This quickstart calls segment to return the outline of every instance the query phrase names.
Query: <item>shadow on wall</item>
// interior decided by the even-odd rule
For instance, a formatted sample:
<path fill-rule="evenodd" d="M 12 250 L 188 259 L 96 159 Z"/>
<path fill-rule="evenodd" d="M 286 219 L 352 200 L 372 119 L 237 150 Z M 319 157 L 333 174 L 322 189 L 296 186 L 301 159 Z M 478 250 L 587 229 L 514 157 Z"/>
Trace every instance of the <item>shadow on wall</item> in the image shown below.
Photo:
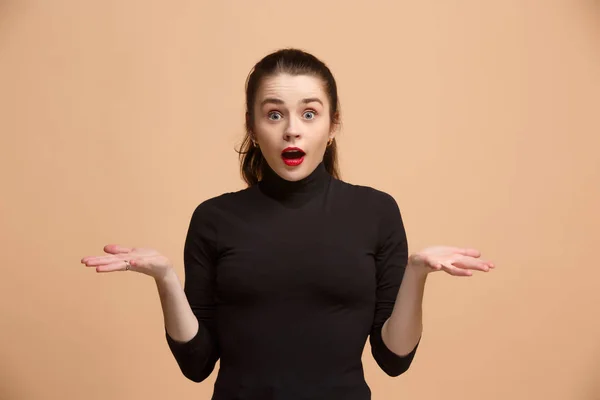
<path fill-rule="evenodd" d="M 589 373 L 587 378 L 590 382 L 590 386 L 589 395 L 584 399 L 589 400 L 600 400 L 600 344 L 595 353 L 597 356 L 593 358 L 593 363 L 591 364 Z M 600 3 L 600 1 L 597 2 Z"/>
<path fill-rule="evenodd" d="M 17 0 L 0 0 L 0 55 L 3 51 L 3 45 L 10 37 L 10 31 L 18 22 L 24 13 L 24 2 Z M 27 394 L 23 392 L 22 387 L 19 382 L 11 365 L 0 364 L 0 399 L 13 400 L 28 400 Z M 1 343 L 0 352 L 0 359 L 3 363 L 7 363 L 8 358 L 4 351 L 9 344 L 5 341 Z"/>
<path fill-rule="evenodd" d="M 600 24 L 600 0 L 589 0 L 585 3 L 591 3 L 591 7 L 589 7 L 591 12 L 595 12 L 596 14 L 597 19 L 599 26 Z M 600 26 L 597 27 L 600 28 Z"/>
<path fill-rule="evenodd" d="M 594 362 L 591 366 L 589 375 L 590 387 L 589 395 L 585 400 L 600 400 L 600 342 L 598 348 L 595 354 L 598 356 L 594 357 Z M 597 24 L 596 28 L 600 31 L 600 0 L 591 0 L 585 3 L 591 3 L 590 11 L 595 13 Z M 600 42 L 600 37 L 598 37 L 598 42 Z"/>
<path fill-rule="evenodd" d="M 17 0 L 0 0 L 0 39 L 4 39 L 6 36 L 6 32 L 10 29 L 11 25 L 15 23 L 19 15 L 23 13 L 24 7 L 24 3 Z"/>
<path fill-rule="evenodd" d="M 0 399 L 5 400 L 29 400 L 27 394 L 23 392 L 18 380 L 13 372 L 11 375 L 11 369 L 9 365 L 0 365 Z M 6 358 L 3 359 L 6 361 Z"/>

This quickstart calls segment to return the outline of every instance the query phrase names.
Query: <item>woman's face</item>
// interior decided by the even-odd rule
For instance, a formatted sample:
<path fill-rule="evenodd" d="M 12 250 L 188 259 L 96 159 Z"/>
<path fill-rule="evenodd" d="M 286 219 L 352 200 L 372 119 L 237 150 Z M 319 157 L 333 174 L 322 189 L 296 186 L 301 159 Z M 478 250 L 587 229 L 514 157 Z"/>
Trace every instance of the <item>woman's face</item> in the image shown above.
<path fill-rule="evenodd" d="M 330 105 L 321 80 L 313 76 L 301 75 L 278 74 L 264 79 L 257 93 L 254 109 L 253 139 L 257 142 L 265 159 L 271 168 L 282 178 L 291 181 L 297 181 L 312 173 L 323 158 L 328 140 L 336 134 L 331 128 Z M 299 151 L 293 152 L 292 147 Z"/>

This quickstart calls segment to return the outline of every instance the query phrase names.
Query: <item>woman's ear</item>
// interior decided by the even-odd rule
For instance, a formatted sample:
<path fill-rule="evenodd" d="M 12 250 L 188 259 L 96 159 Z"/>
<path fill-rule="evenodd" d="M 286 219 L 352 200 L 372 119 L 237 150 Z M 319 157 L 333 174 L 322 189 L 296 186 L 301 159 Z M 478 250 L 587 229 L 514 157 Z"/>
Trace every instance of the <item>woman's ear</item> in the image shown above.
<path fill-rule="evenodd" d="M 332 118 L 330 132 L 334 135 L 339 131 L 340 127 L 340 117 L 339 112 L 336 112 Z"/>
<path fill-rule="evenodd" d="M 334 139 L 337 134 L 339 131 L 339 124 L 331 124 L 331 126 L 329 134 L 329 139 Z"/>

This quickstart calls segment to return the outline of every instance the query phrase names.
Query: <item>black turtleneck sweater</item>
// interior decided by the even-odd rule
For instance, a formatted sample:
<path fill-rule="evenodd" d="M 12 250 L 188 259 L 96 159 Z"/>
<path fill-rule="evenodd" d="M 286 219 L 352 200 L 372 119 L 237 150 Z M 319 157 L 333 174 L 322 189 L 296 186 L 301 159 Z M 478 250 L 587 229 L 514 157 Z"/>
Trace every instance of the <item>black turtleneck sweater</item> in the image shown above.
<path fill-rule="evenodd" d="M 184 375 L 195 382 L 201 382 L 212 373 L 218 359 L 220 366 L 214 388 L 213 400 L 325 399 L 330 400 L 365 400 L 371 398 L 371 392 L 364 378 L 361 356 L 368 336 L 373 357 L 381 369 L 390 376 L 397 376 L 408 370 L 418 346 L 404 358 L 392 352 L 382 341 L 381 327 L 392 312 L 407 262 L 407 242 L 403 223 L 397 203 L 389 194 L 369 187 L 350 184 L 332 177 L 321 163 L 309 176 L 299 181 L 285 181 L 269 168 L 260 183 L 236 192 L 226 193 L 202 202 L 193 212 L 184 248 L 185 280 L 184 289 L 191 307 L 199 322 L 199 333 L 188 342 L 176 342 L 166 333 L 168 345 Z"/>

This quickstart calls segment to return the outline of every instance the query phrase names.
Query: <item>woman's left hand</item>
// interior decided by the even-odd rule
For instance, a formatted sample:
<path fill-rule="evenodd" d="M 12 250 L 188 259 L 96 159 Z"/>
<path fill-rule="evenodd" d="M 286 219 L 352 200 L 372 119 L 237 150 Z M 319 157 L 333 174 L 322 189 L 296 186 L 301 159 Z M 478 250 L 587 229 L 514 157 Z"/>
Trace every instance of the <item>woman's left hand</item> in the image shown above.
<path fill-rule="evenodd" d="M 474 270 L 487 272 L 496 267 L 492 262 L 480 259 L 481 254 L 478 250 L 470 248 L 463 248 L 447 246 L 432 246 L 410 255 L 407 268 L 411 268 L 421 274 L 426 274 L 437 271 L 444 271 L 453 276 L 472 276 Z"/>

